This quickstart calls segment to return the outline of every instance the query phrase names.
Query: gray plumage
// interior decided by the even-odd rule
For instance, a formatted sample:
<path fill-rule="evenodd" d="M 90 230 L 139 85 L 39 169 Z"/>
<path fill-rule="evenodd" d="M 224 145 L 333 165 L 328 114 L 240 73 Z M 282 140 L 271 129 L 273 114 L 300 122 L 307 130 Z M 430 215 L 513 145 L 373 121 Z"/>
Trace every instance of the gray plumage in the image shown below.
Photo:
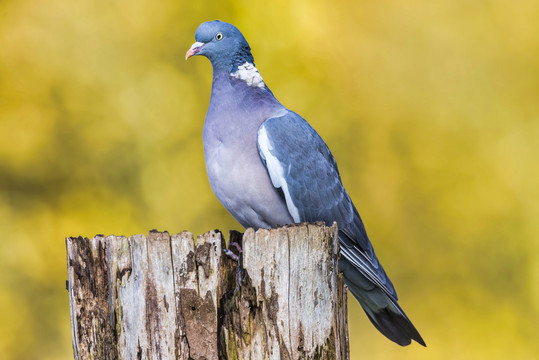
<path fill-rule="evenodd" d="M 203 137 L 207 172 L 211 187 L 218 198 L 227 209 L 244 227 L 265 228 L 299 222 L 324 221 L 327 225 L 338 222 L 342 256 L 339 264 L 349 289 L 359 302 L 374 326 L 388 338 L 402 346 L 410 344 L 412 339 L 425 346 L 424 341 L 397 302 L 398 298 L 394 288 L 377 258 L 358 213 L 342 184 L 335 159 L 320 136 L 303 118 L 281 105 L 263 81 L 255 66 L 249 45 L 238 29 L 230 24 L 219 21 L 202 23 L 195 33 L 196 42 L 186 54 L 186 58 L 196 55 L 206 56 L 213 65 L 213 78 L 211 98 L 204 126 Z"/>

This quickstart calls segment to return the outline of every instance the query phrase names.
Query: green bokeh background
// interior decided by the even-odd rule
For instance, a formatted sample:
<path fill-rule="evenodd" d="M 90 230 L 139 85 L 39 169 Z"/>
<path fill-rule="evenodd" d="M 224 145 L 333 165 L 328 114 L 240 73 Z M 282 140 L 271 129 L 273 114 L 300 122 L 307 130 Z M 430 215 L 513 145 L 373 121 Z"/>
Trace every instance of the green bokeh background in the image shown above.
<path fill-rule="evenodd" d="M 211 66 L 205 58 L 183 59 L 199 23 L 217 18 L 236 24 L 250 41 L 260 74 L 282 103 L 307 118 L 328 143 L 338 162 L 343 181 L 359 210 L 379 256 L 397 288 L 403 306 L 427 341 L 428 349 L 415 345 L 403 349 L 389 342 L 372 327 L 353 298 L 349 302 L 349 322 L 352 359 L 539 359 L 539 170 L 539 2 L 534 0 L 350 1 L 201 1 L 3 0 L 0 9 L 0 359 L 72 359 L 64 237 L 74 235 L 146 233 L 152 227 L 171 232 L 242 229 L 213 196 L 205 174 L 201 134 L 211 86 Z"/>

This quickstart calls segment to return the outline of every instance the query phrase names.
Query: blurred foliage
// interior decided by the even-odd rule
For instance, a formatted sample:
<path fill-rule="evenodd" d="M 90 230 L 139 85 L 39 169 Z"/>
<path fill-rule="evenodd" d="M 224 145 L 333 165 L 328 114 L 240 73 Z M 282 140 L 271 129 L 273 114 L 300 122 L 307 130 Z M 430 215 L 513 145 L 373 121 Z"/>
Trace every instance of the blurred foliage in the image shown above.
<path fill-rule="evenodd" d="M 537 336 L 539 317 L 539 167 L 539 2 L 532 0 L 510 2 L 497 0 L 471 1 L 282 1 L 127 1 L 5 0 L 0 3 L 0 347 L 0 359 L 72 359 L 68 296 L 65 290 L 66 269 L 64 236 L 77 235 L 144 233 L 153 228 L 175 232 L 187 229 L 199 234 L 215 227 L 224 231 L 241 228 L 214 198 L 205 175 L 201 133 L 211 87 L 211 65 L 204 59 L 182 60 L 199 23 L 217 18 L 237 24 L 250 42 L 261 74 L 282 103 L 304 116 L 321 133 L 337 158 L 344 183 L 362 215 L 379 256 L 398 289 L 401 302 L 427 342 L 427 350 L 415 345 L 403 349 L 389 342 L 372 327 L 355 301 L 350 301 L 349 319 L 352 359 L 539 359 Z"/>

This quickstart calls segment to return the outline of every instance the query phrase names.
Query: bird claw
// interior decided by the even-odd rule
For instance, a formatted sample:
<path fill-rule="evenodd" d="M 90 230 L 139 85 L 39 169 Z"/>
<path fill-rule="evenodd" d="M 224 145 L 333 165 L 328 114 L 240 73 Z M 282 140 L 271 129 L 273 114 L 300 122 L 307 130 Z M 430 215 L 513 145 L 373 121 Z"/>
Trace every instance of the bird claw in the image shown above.
<path fill-rule="evenodd" d="M 239 256 L 235 254 L 235 253 L 228 249 L 223 249 L 224 254 L 234 261 L 238 263 L 240 262 L 240 260 Z"/>
<path fill-rule="evenodd" d="M 234 241 L 230 241 L 227 248 L 223 249 L 224 254 L 238 264 L 235 269 L 235 285 L 233 293 L 233 298 L 237 295 L 240 290 L 241 284 L 244 278 L 244 272 L 242 266 L 242 260 L 243 250 L 240 244 Z M 233 247 L 235 249 L 236 253 L 232 251 Z"/>
<path fill-rule="evenodd" d="M 241 257 L 243 252 L 243 250 L 240 244 L 234 241 L 230 241 L 232 242 L 229 242 L 228 249 L 223 249 L 224 253 L 231 259 L 239 264 L 240 264 Z M 234 253 L 231 248 L 235 248 L 238 254 Z"/>
<path fill-rule="evenodd" d="M 229 250 L 232 246 L 235 247 L 238 251 L 239 253 L 243 253 L 243 250 L 239 243 L 235 242 L 230 242 L 229 245 Z"/>

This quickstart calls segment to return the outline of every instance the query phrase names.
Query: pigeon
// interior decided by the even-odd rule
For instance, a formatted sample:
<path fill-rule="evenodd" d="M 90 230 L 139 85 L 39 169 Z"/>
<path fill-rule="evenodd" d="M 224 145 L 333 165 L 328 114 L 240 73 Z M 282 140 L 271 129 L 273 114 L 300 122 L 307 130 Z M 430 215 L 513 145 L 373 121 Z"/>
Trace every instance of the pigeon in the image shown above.
<path fill-rule="evenodd" d="M 402 346 L 410 345 L 412 339 L 425 347 L 425 342 L 399 305 L 395 288 L 378 260 L 359 214 L 342 183 L 336 162 L 324 141 L 308 122 L 299 115 L 283 106 L 268 87 L 256 67 L 250 46 L 240 31 L 232 24 L 216 20 L 203 23 L 196 30 L 194 43 L 186 53 L 186 60 L 193 56 L 205 56 L 212 63 L 213 73 L 211 97 L 203 129 L 204 154 L 209 182 L 213 191 L 222 204 L 243 227 L 256 229 L 303 222 L 324 222 L 329 225 L 337 221 L 341 255 L 339 265 L 349 290 L 358 301 L 374 326 L 389 339 Z"/>

